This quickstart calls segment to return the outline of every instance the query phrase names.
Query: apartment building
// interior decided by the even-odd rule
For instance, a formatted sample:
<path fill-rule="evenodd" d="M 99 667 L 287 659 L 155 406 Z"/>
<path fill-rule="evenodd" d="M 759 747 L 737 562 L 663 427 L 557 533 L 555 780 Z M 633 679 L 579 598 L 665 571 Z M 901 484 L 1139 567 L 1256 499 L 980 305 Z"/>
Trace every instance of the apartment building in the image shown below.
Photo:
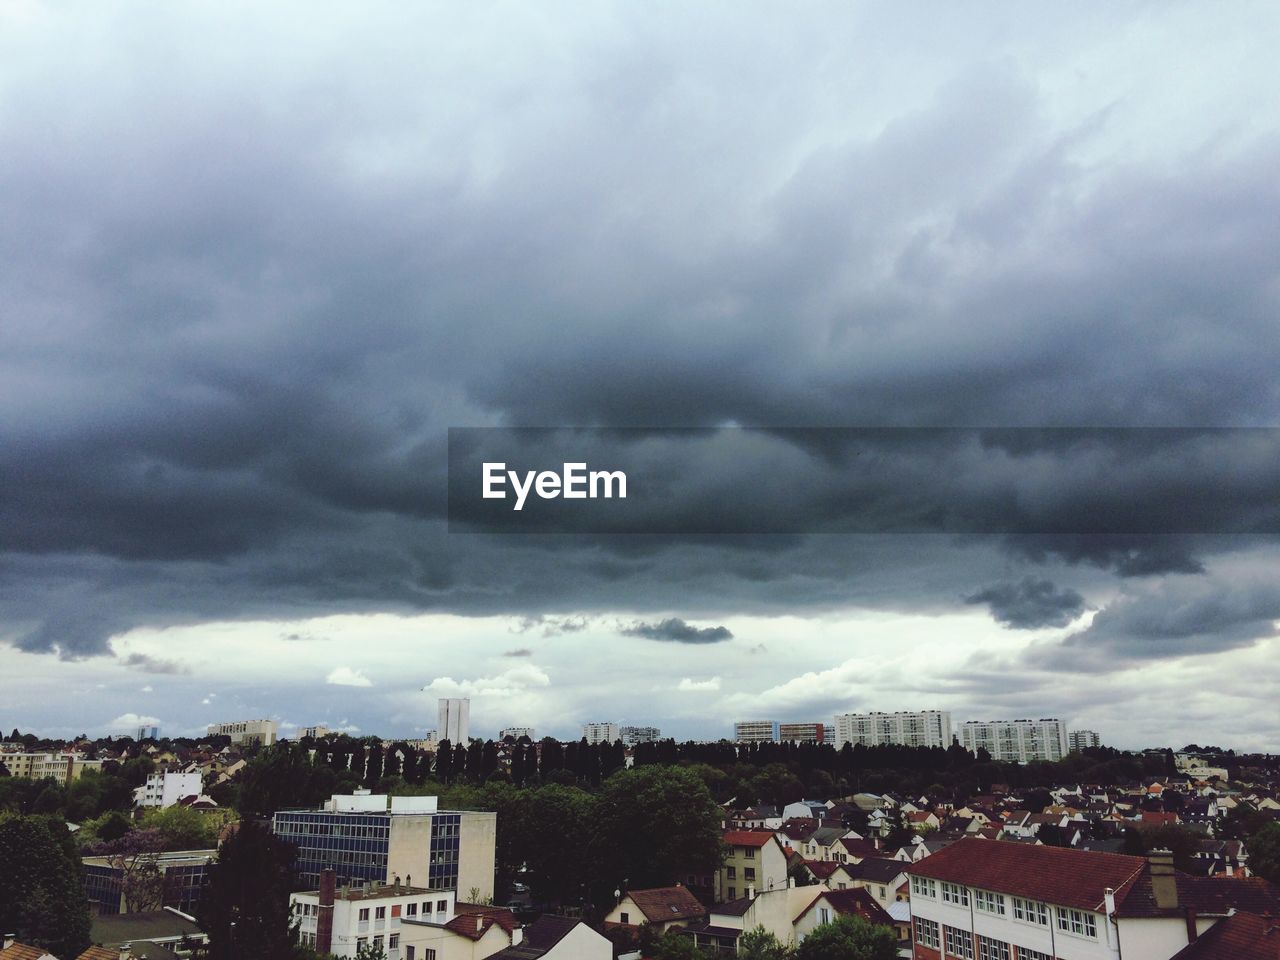
<path fill-rule="evenodd" d="M 834 744 L 837 751 L 847 744 L 870 746 L 893 744 L 916 747 L 950 747 L 953 741 L 950 711 L 926 710 L 918 711 L 852 713 L 836 715 L 834 725 L 835 731 Z"/>
<path fill-rule="evenodd" d="M 64 786 L 68 783 L 78 779 L 87 770 L 101 770 L 102 761 L 85 759 L 74 754 L 44 753 L 29 753 L 20 751 L 0 752 L 0 762 L 9 772 L 11 777 L 35 780 L 52 779 Z"/>
<path fill-rule="evenodd" d="M 299 738 L 303 739 L 307 738 L 318 739 L 325 737 L 332 731 L 326 725 L 317 725 L 301 728 L 299 732 Z"/>
<path fill-rule="evenodd" d="M 298 928 L 299 942 L 321 953 L 341 958 L 354 958 L 362 950 L 382 951 L 389 960 L 402 960 L 402 922 L 420 920 L 443 925 L 455 919 L 456 891 L 409 886 L 402 883 L 376 884 L 355 887 L 338 885 L 335 870 L 322 871 L 318 890 L 290 894 L 290 913 Z"/>
<path fill-rule="evenodd" d="M 505 740 L 508 736 L 514 740 L 518 740 L 523 737 L 527 737 L 531 741 L 536 741 L 535 728 L 527 726 L 515 726 L 502 729 L 498 736 L 498 740 Z"/>
<path fill-rule="evenodd" d="M 278 724 L 275 720 L 261 719 L 210 724 L 207 729 L 208 736 L 229 736 L 232 744 L 237 746 L 255 743 L 265 746 L 273 745 L 278 739 Z"/>
<path fill-rule="evenodd" d="M 660 728 L 652 726 L 622 726 L 619 731 L 620 738 L 626 746 L 633 747 L 641 743 L 656 742 L 662 739 Z"/>
<path fill-rule="evenodd" d="M 749 720 L 734 722 L 734 740 L 739 743 L 762 742 L 771 742 L 775 740 L 775 722 L 770 720 Z"/>
<path fill-rule="evenodd" d="M 775 833 L 771 831 L 728 830 L 722 835 L 726 851 L 725 858 L 716 876 L 714 899 L 718 902 L 752 896 L 756 893 L 787 886 L 788 866 L 786 855 Z"/>
<path fill-rule="evenodd" d="M 438 724 L 436 732 L 439 740 L 447 740 L 453 745 L 469 743 L 469 698 L 439 698 L 438 703 Z"/>
<path fill-rule="evenodd" d="M 591 722 L 583 725 L 583 736 L 589 744 L 612 743 L 621 739 L 621 729 L 617 724 L 608 722 Z"/>
<path fill-rule="evenodd" d="M 824 743 L 826 730 L 824 723 L 814 723 L 802 722 L 800 723 L 780 723 L 778 729 L 778 740 L 784 743 L 788 742 L 807 743 Z"/>
<path fill-rule="evenodd" d="M 1142 857 L 979 839 L 963 839 L 908 867 L 914 960 L 1122 960 L 1168 960 L 1198 941 L 1212 926 L 1240 910 L 1272 915 L 1280 908 L 1278 888 L 1256 878 L 1192 876 L 1175 871 L 1168 851 Z"/>
<path fill-rule="evenodd" d="M 1087 748 L 1096 748 L 1101 746 L 1099 733 L 1091 730 L 1081 729 L 1071 731 L 1068 735 L 1068 746 L 1070 751 L 1075 752 L 1082 751 Z"/>
<path fill-rule="evenodd" d="M 334 867 L 338 885 L 391 884 L 397 880 L 434 890 L 456 890 L 464 899 L 481 900 L 493 898 L 496 845 L 496 813 L 490 812 L 438 810 L 437 797 L 392 797 L 361 791 L 351 795 L 335 795 L 316 811 L 280 811 L 274 815 L 273 830 L 279 837 L 297 845 L 298 852 L 293 869 L 300 883 L 318 891 L 323 870 Z"/>
<path fill-rule="evenodd" d="M 146 782 L 134 791 L 134 806 L 166 808 L 175 805 L 185 797 L 200 796 L 203 791 L 203 775 L 199 772 L 163 772 L 148 775 Z"/>
<path fill-rule="evenodd" d="M 959 743 L 973 754 L 984 748 L 993 760 L 1009 762 L 1026 763 L 1030 761 L 1059 761 L 1069 752 L 1065 723 L 1055 718 L 1035 720 L 1023 719 L 1003 721 L 968 721 L 959 725 Z"/>

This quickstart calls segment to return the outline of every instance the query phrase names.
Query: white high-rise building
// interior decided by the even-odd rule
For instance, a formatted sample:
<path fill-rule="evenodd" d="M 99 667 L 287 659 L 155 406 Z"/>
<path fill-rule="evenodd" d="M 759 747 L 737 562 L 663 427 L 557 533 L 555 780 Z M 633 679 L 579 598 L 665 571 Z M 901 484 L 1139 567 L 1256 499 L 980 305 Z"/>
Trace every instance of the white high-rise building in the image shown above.
<path fill-rule="evenodd" d="M 884 744 L 948 748 L 953 742 L 950 711 L 934 710 L 919 711 L 852 713 L 836 715 L 834 725 L 835 730 L 834 745 L 838 751 L 846 744 L 873 746 Z"/>
<path fill-rule="evenodd" d="M 500 731 L 498 739 L 503 741 L 508 737 L 518 740 L 522 737 L 527 737 L 531 742 L 536 740 L 534 727 L 525 726 L 506 727 Z"/>
<path fill-rule="evenodd" d="M 1082 751 L 1087 748 L 1095 748 L 1101 746 L 1099 734 L 1095 730 L 1072 730 L 1068 735 L 1068 744 L 1069 750 L 1075 752 Z"/>
<path fill-rule="evenodd" d="M 620 737 L 625 745 L 633 747 L 641 743 L 661 741 L 661 732 L 659 728 L 651 726 L 621 726 L 620 731 Z"/>
<path fill-rule="evenodd" d="M 175 805 L 186 797 L 199 797 L 203 791 L 203 781 L 202 774 L 198 772 L 164 772 L 150 774 L 145 783 L 134 791 L 135 806 L 167 808 Z"/>
<path fill-rule="evenodd" d="M 469 698 L 439 698 L 438 703 L 438 717 L 437 736 L 439 741 L 448 740 L 453 745 L 469 743 Z"/>
<path fill-rule="evenodd" d="M 753 720 L 749 721 L 737 721 L 734 725 L 734 740 L 741 743 L 746 742 L 772 742 L 775 738 L 775 722 L 771 720 Z"/>
<path fill-rule="evenodd" d="M 278 735 L 277 721 L 264 719 L 211 724 L 207 727 L 207 733 L 211 736 L 225 735 L 230 737 L 231 745 L 242 745 L 255 742 L 267 747 L 275 743 Z"/>
<path fill-rule="evenodd" d="M 969 721 L 959 725 L 960 744 L 974 754 L 984 748 L 993 760 L 1023 763 L 1036 760 L 1055 761 L 1062 759 L 1067 753 L 1067 736 L 1064 722 L 1055 718 L 1037 720 L 983 721 Z"/>
<path fill-rule="evenodd" d="M 606 722 L 594 722 L 583 725 L 583 736 L 589 744 L 604 743 L 612 743 L 622 738 L 619 724 Z"/>

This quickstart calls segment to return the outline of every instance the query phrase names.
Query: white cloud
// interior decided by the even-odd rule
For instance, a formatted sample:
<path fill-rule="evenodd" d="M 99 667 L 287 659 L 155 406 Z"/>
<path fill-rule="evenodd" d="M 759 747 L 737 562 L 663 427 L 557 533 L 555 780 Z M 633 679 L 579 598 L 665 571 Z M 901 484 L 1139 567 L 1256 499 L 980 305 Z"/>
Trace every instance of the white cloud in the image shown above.
<path fill-rule="evenodd" d="M 532 689 L 551 686 L 550 676 L 540 667 L 534 664 L 520 664 L 492 677 L 485 677 L 472 680 L 456 680 L 451 677 L 436 678 L 423 688 L 424 691 L 447 697 L 470 696 L 476 697 L 493 696 L 506 696 Z"/>
<path fill-rule="evenodd" d="M 358 687 L 371 687 L 374 683 L 362 672 L 342 665 L 330 672 L 326 679 L 326 683 L 336 685 Z"/>
<path fill-rule="evenodd" d="M 161 726 L 161 721 L 156 717 L 141 715 L 130 712 L 117 717 L 110 722 L 109 727 L 114 730 L 125 730 L 142 726 Z"/>
<path fill-rule="evenodd" d="M 696 680 L 686 677 L 681 679 L 675 689 L 679 691 L 718 691 L 721 686 L 721 679 L 718 675 L 705 680 Z"/>
<path fill-rule="evenodd" d="M 140 688 L 140 692 L 149 693 L 153 692 L 153 687 L 149 684 Z"/>

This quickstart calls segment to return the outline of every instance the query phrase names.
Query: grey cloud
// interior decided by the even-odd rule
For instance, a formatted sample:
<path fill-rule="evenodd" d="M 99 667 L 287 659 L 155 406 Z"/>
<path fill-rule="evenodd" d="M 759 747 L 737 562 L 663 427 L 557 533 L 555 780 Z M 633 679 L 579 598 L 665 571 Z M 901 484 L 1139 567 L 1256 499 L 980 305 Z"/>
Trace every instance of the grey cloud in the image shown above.
<path fill-rule="evenodd" d="M 986 604 L 995 620 L 1016 630 L 1068 625 L 1085 611 L 1085 599 L 1074 590 L 1057 588 L 1051 581 L 1032 577 L 1026 577 L 1018 581 L 994 584 L 963 598 L 966 604 L 975 605 Z"/>
<path fill-rule="evenodd" d="M 119 659 L 124 666 L 137 668 L 147 673 L 165 675 L 176 675 L 190 673 L 190 668 L 178 662 L 152 657 L 148 655 L 139 653 L 133 653 Z"/>
<path fill-rule="evenodd" d="M 533 651 L 528 648 L 516 648 L 504 652 L 502 656 L 512 658 L 525 658 L 533 656 Z"/>
<path fill-rule="evenodd" d="M 668 618 L 655 623 L 638 622 L 623 628 L 619 631 L 625 635 L 686 644 L 703 644 L 720 642 L 731 639 L 733 635 L 729 629 L 723 626 L 707 627 L 696 627 L 679 618 Z"/>

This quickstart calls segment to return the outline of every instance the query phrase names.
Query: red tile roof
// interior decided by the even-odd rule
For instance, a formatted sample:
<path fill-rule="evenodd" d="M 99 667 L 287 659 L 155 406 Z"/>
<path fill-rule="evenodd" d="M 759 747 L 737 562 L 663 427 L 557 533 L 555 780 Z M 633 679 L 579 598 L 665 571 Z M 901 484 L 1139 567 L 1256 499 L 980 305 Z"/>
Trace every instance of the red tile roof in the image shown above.
<path fill-rule="evenodd" d="M 517 925 L 516 917 L 508 908 L 457 902 L 455 906 L 455 917 L 443 926 L 447 929 L 471 940 L 479 940 L 495 925 L 510 935 Z"/>
<path fill-rule="evenodd" d="M 726 844 L 733 846 L 747 846 L 761 848 L 767 845 L 770 841 L 776 839 L 773 831 L 745 830 L 729 830 L 724 832 L 723 839 Z"/>
<path fill-rule="evenodd" d="M 942 880 L 1095 912 L 1104 911 L 1104 890 L 1112 888 L 1119 902 L 1145 870 L 1147 861 L 1141 857 L 976 839 L 962 839 L 905 868 L 910 874 Z"/>
<path fill-rule="evenodd" d="M 1178 908 L 1160 908 L 1156 906 L 1149 875 L 1145 874 L 1134 884 L 1117 908 L 1117 915 L 1123 917 L 1149 917 L 1182 915 L 1188 907 L 1203 916 L 1225 916 L 1233 909 L 1268 916 L 1280 916 L 1280 888 L 1259 877 L 1213 876 L 1195 876 L 1175 871 L 1174 877 L 1178 898 Z"/>
<path fill-rule="evenodd" d="M 686 887 L 678 886 L 629 891 L 627 895 L 650 922 L 666 922 L 703 917 L 707 914 L 706 909 Z"/>
<path fill-rule="evenodd" d="M 0 951 L 0 960 L 41 960 L 52 955 L 42 948 L 32 946 L 15 942 L 8 947 Z"/>
<path fill-rule="evenodd" d="M 1280 926 L 1275 919 L 1248 913 L 1238 913 L 1219 921 L 1196 941 L 1173 956 L 1172 960 L 1278 960 L 1280 956 Z"/>
<path fill-rule="evenodd" d="M 79 955 L 75 960 L 119 960 L 121 950 L 117 949 L 109 949 L 103 946 L 93 945 L 88 948 Z"/>

